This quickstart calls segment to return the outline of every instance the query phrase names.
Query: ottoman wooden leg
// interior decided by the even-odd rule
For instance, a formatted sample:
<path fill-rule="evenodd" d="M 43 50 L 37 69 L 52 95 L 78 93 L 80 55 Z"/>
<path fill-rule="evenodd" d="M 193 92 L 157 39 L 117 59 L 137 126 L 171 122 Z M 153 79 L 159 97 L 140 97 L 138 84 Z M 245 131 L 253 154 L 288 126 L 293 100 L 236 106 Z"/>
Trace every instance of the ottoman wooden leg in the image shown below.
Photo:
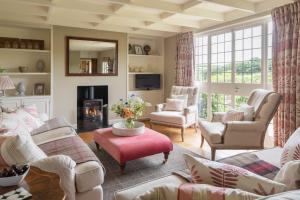
<path fill-rule="evenodd" d="M 163 163 L 164 165 L 167 161 L 169 156 L 169 152 L 164 152 L 164 159 Z"/>
<path fill-rule="evenodd" d="M 95 143 L 97 150 L 100 150 L 101 149 L 98 143 L 96 141 Z"/>
<path fill-rule="evenodd" d="M 120 164 L 121 174 L 124 174 L 125 169 L 126 165 L 126 163 L 122 164 Z"/>

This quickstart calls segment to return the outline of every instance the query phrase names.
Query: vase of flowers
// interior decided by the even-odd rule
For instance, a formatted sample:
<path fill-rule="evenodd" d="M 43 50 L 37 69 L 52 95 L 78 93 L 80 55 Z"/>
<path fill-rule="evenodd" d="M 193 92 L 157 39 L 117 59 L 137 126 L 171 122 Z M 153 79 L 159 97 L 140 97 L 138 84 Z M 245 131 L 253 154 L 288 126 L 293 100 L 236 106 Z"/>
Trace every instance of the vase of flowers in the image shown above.
<path fill-rule="evenodd" d="M 125 100 L 121 99 L 120 100 L 120 101 L 113 105 L 111 109 L 115 114 L 124 119 L 124 121 L 123 122 L 119 122 L 113 125 L 113 133 L 117 135 L 126 136 L 130 136 L 139 134 L 143 133 L 145 127 L 143 123 L 135 121 L 142 116 L 146 106 L 146 103 L 139 97 L 132 95 L 131 97 Z"/>

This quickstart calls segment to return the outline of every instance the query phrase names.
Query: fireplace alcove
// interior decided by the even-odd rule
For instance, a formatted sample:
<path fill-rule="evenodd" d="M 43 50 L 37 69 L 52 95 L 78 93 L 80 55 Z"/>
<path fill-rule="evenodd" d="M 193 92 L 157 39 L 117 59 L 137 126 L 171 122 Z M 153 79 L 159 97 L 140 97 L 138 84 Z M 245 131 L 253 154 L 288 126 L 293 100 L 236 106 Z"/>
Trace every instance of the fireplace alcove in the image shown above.
<path fill-rule="evenodd" d="M 77 132 L 91 131 L 99 128 L 108 127 L 108 86 L 104 85 L 102 86 L 78 86 L 77 89 Z"/>

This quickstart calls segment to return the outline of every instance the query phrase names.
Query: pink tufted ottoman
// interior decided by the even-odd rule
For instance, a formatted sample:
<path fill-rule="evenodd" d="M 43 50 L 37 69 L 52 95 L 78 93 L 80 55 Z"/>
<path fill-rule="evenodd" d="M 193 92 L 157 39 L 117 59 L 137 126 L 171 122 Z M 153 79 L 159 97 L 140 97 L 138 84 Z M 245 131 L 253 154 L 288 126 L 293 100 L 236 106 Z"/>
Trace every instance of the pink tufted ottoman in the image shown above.
<path fill-rule="evenodd" d="M 115 159 L 119 164 L 121 168 L 121 172 L 123 173 L 125 168 L 126 162 L 132 160 L 160 153 L 164 153 L 164 164 L 168 158 L 169 152 L 173 150 L 173 145 L 168 137 L 160 133 L 148 128 L 145 128 L 145 133 L 141 135 L 137 136 L 129 137 L 122 137 L 113 135 L 112 128 L 105 128 L 103 129 L 99 129 L 95 131 L 94 138 L 97 148 L 101 147 Z"/>

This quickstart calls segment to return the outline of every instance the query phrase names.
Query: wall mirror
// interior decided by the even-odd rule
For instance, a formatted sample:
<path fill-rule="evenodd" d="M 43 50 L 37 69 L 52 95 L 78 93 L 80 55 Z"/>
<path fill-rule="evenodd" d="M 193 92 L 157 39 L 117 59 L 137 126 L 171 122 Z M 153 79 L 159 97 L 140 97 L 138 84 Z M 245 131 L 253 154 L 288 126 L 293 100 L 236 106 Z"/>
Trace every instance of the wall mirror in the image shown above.
<path fill-rule="evenodd" d="M 66 39 L 66 66 L 65 75 L 68 76 L 118 76 L 118 40 L 95 39 L 91 38 L 73 37 L 67 36 Z"/>

